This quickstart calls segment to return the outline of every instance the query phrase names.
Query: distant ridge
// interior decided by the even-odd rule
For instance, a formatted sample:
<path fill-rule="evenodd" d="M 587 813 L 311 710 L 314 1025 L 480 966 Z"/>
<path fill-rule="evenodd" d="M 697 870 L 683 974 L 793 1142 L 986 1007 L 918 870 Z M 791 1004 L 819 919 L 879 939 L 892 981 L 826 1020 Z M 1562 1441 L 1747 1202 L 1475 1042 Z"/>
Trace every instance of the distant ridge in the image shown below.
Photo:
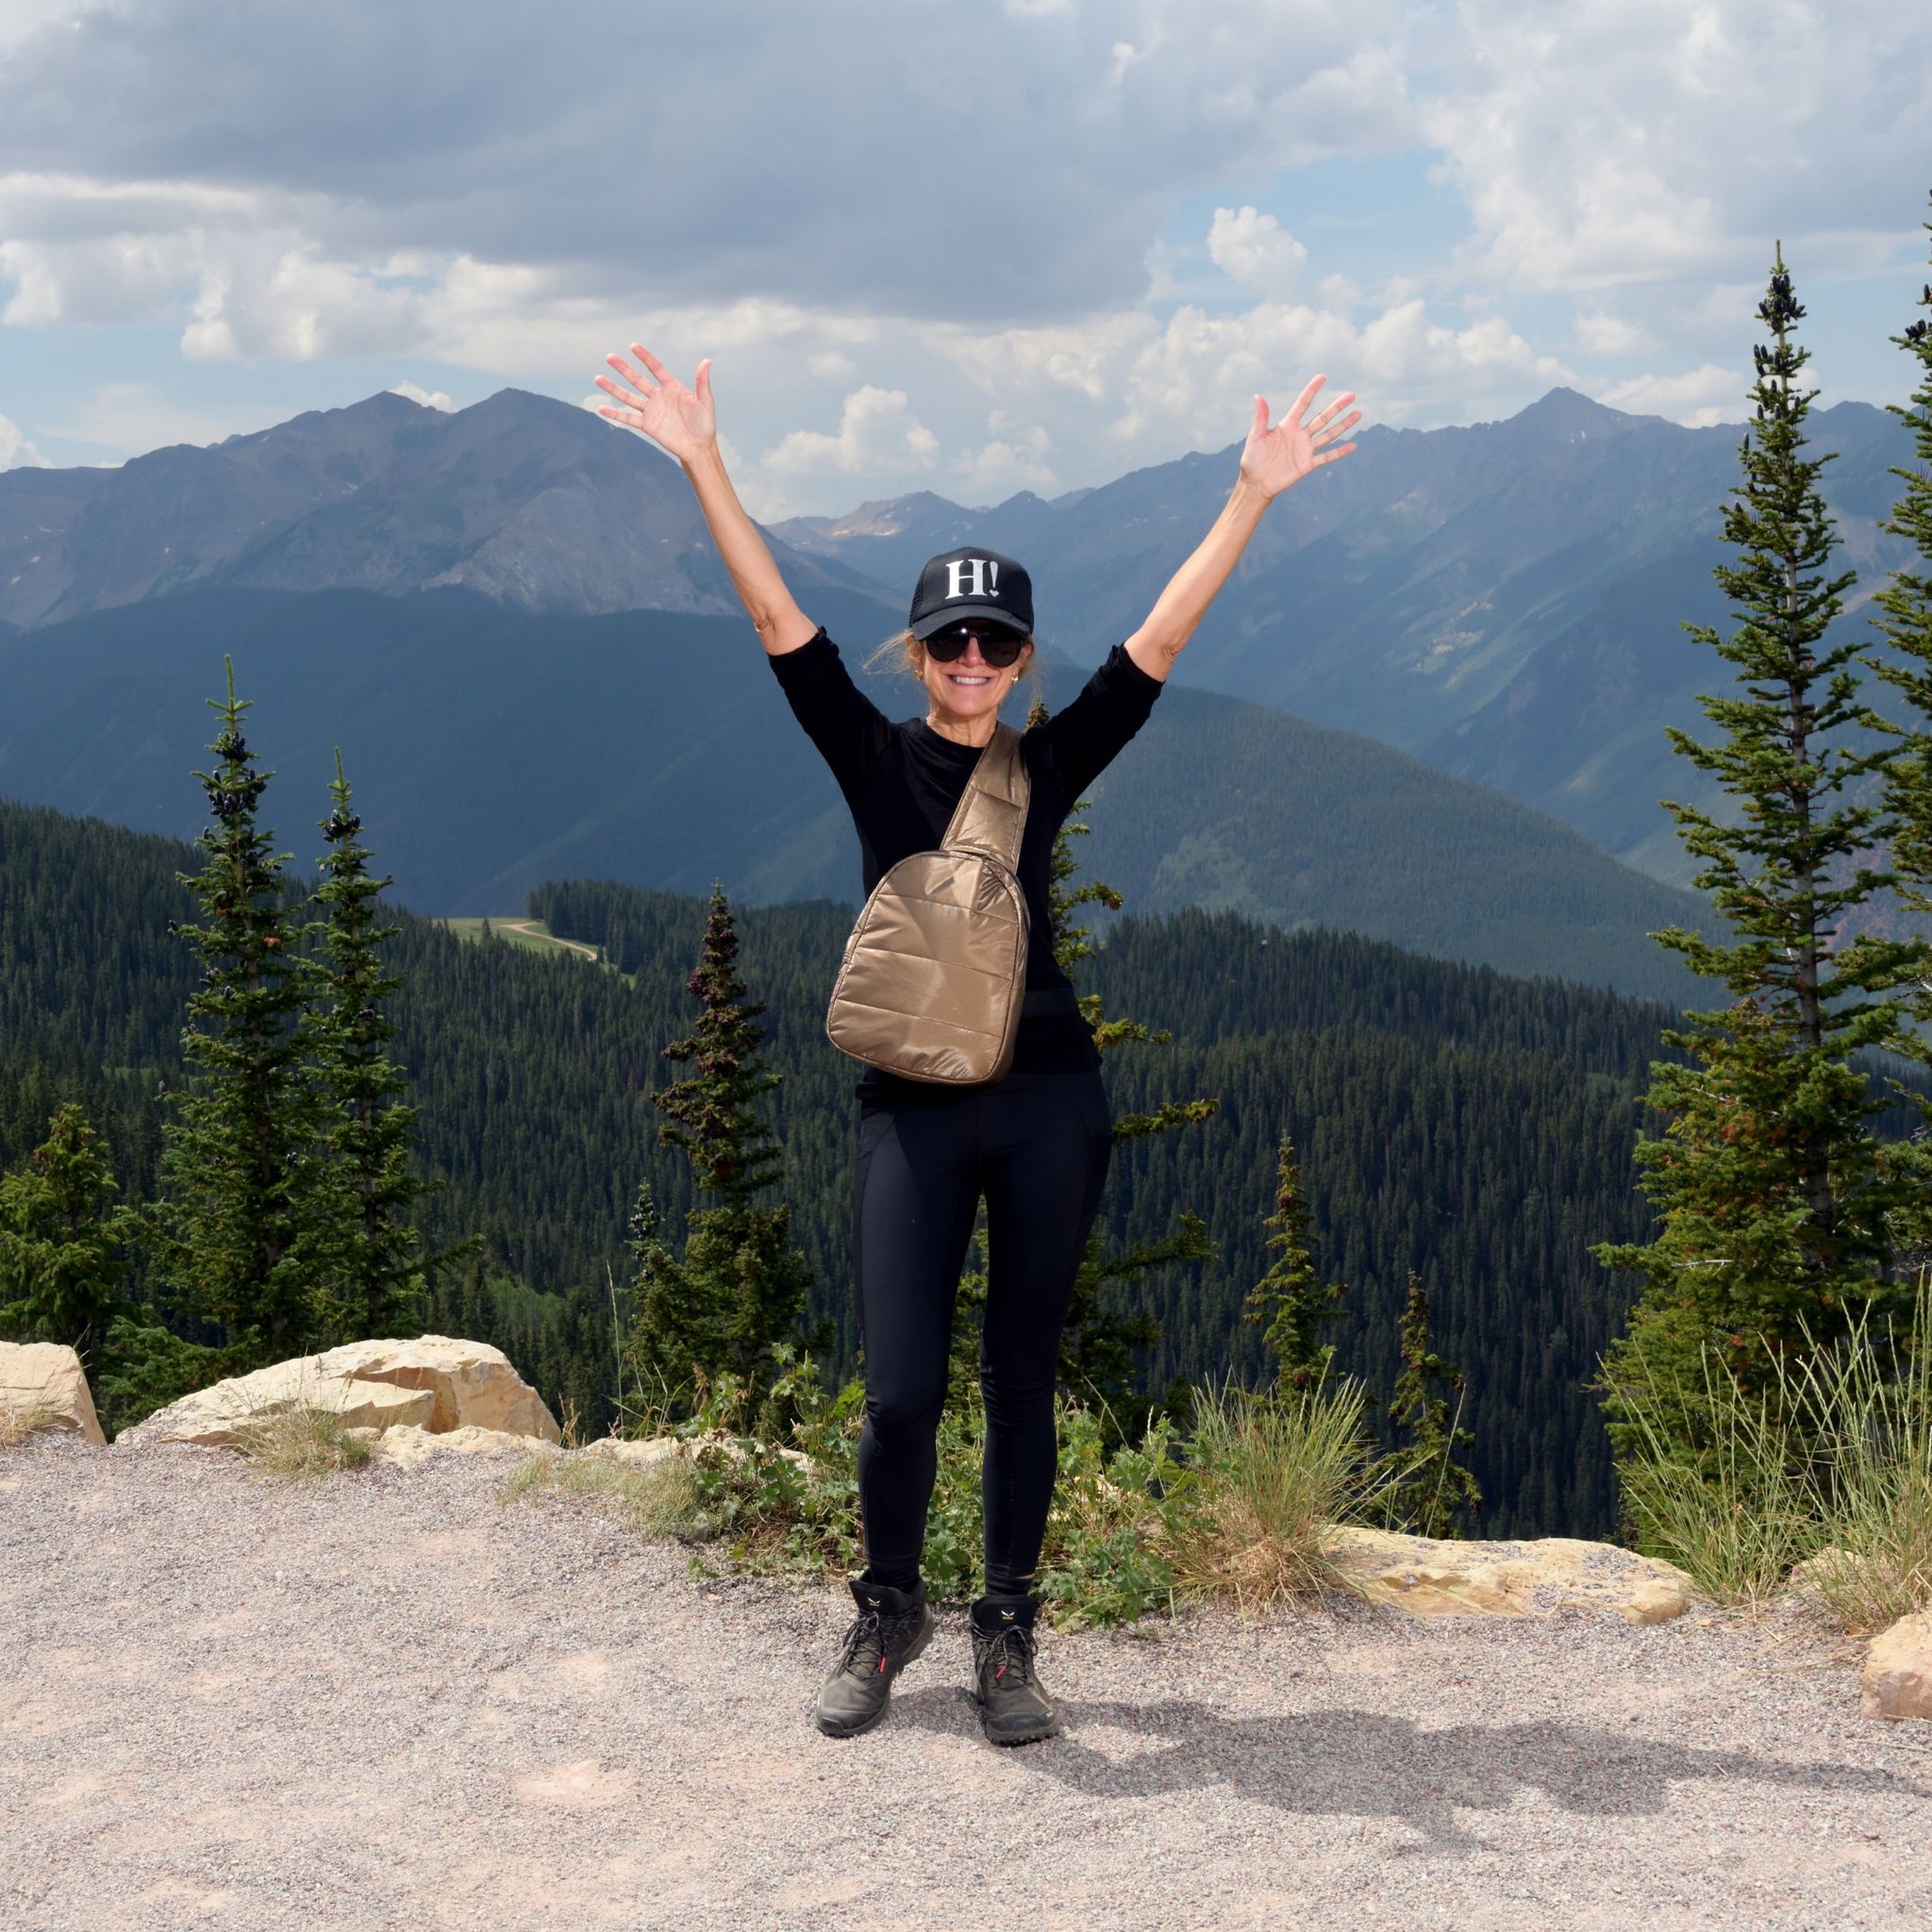
<path fill-rule="evenodd" d="M 0 794 L 182 838 L 198 829 L 204 806 L 192 778 L 210 731 L 206 705 L 231 653 L 260 755 L 276 772 L 268 814 L 284 846 L 309 853 L 335 746 L 341 745 L 378 857 L 409 905 L 435 913 L 502 913 L 544 879 L 577 875 L 701 893 L 716 880 L 752 902 L 857 897 L 859 869 L 845 808 L 816 753 L 798 729 L 742 621 L 683 612 L 571 618 L 528 614 L 462 591 L 399 599 L 349 591 L 310 595 L 224 589 L 158 598 L 0 641 Z M 1203 691 L 1175 690 L 1097 787 L 1083 862 L 1123 889 L 1141 912 L 1200 905 L 1282 924 L 1355 930 L 1439 957 L 1671 998 L 1682 990 L 1676 968 L 1643 935 L 1698 913 L 1696 903 L 1621 866 L 1560 824 L 1365 739 Z M 876 607 L 827 589 L 821 612 L 848 643 L 866 644 Z M 913 708 L 905 687 L 878 680 L 877 700 L 893 716 Z M 1082 674 L 1050 665 L 1051 701 L 1065 703 Z"/>
<path fill-rule="evenodd" d="M 465 409 L 445 414 L 389 392 L 205 448 L 172 446 L 114 470 L 16 470 L 0 475 L 0 620 L 33 626 L 204 585 L 294 591 L 358 588 L 393 596 L 441 588 L 467 589 L 524 610 L 581 614 L 644 608 L 724 614 L 739 606 L 688 487 L 674 464 L 652 446 L 581 408 L 510 389 Z M 805 592 L 836 585 L 870 598 L 879 593 L 835 561 L 799 558 L 779 543 L 779 556 Z"/>

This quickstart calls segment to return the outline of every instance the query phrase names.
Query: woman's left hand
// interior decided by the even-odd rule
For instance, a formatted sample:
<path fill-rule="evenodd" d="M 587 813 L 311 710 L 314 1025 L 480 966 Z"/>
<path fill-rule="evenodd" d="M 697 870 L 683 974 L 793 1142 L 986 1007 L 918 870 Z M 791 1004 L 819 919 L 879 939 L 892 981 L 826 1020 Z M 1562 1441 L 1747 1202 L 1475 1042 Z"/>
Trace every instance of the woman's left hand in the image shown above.
<path fill-rule="evenodd" d="M 1348 409 L 1355 392 L 1343 392 L 1307 425 L 1302 420 L 1326 378 L 1318 374 L 1305 387 L 1282 421 L 1271 428 L 1266 397 L 1256 396 L 1254 421 L 1241 458 L 1241 475 L 1271 500 L 1316 468 L 1352 453 L 1357 445 L 1339 441 L 1361 421 L 1360 411 Z"/>

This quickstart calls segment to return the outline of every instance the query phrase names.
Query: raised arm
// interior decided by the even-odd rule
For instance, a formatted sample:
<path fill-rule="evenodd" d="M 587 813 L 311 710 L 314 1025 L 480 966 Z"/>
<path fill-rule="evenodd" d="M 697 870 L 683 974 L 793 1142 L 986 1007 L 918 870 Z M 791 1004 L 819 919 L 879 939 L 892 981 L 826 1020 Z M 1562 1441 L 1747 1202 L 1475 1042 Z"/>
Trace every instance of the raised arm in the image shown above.
<path fill-rule="evenodd" d="M 762 537 L 738 499 L 718 447 L 708 359 L 699 362 L 691 390 L 678 381 L 649 350 L 634 342 L 631 353 L 644 365 L 641 371 L 614 353 L 606 358 L 618 379 L 599 375 L 596 385 L 617 401 L 599 409 L 606 419 L 646 433 L 679 462 L 691 485 L 718 551 L 768 655 L 789 654 L 810 641 L 818 629 L 794 601 Z"/>
<path fill-rule="evenodd" d="M 1266 398 L 1256 396 L 1254 421 L 1242 453 L 1238 479 L 1227 504 L 1210 531 L 1170 580 L 1141 626 L 1126 641 L 1125 649 L 1141 671 L 1162 681 L 1235 566 L 1273 499 L 1317 467 L 1350 454 L 1357 445 L 1338 441 L 1360 421 L 1360 411 L 1349 410 L 1354 392 L 1344 392 L 1305 426 L 1301 420 L 1326 378 L 1318 375 L 1307 384 L 1284 420 L 1271 428 Z"/>

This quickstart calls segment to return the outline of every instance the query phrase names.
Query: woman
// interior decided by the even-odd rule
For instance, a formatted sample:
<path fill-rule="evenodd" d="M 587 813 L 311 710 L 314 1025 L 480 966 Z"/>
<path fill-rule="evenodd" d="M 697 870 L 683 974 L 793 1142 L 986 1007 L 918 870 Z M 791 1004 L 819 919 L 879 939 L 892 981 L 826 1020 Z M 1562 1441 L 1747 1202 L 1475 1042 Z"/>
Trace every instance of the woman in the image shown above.
<path fill-rule="evenodd" d="M 1047 893 L 1052 842 L 1072 805 L 1142 724 L 1175 660 L 1277 493 L 1356 446 L 1341 440 L 1360 420 L 1347 392 L 1303 425 L 1324 378 L 1314 376 L 1277 426 L 1258 396 L 1233 492 L 1212 530 L 1169 582 L 1144 623 L 1096 672 L 1074 702 L 1022 740 L 1031 794 L 1017 874 L 1031 917 L 1025 1000 L 1010 1073 L 985 1087 L 952 1088 L 905 1082 L 870 1070 L 862 1081 L 854 1263 L 867 1391 L 858 1469 L 866 1568 L 852 1586 L 858 1611 L 817 1701 L 817 1724 L 830 1736 L 856 1736 L 884 1716 L 893 1676 L 925 1648 L 934 1627 L 919 1569 L 935 1469 L 935 1435 L 945 1393 L 954 1297 L 981 1195 L 988 1210 L 989 1276 L 983 1332 L 985 1592 L 971 1607 L 974 1675 L 986 1733 L 997 1743 L 1021 1743 L 1050 1735 L 1057 1718 L 1035 1668 L 1033 1585 L 1056 1474 L 1055 1370 L 1070 1292 L 1107 1172 L 1111 1130 L 1095 1046 L 1053 953 Z M 933 558 L 923 570 L 902 644 L 907 667 L 924 688 L 925 717 L 891 724 L 856 687 L 825 632 L 802 613 L 733 489 L 719 454 L 708 359 L 687 389 L 645 347 L 632 345 L 641 369 L 612 354 L 604 417 L 649 435 L 684 467 L 719 550 L 793 711 L 835 774 L 858 825 L 867 893 L 898 859 L 937 847 L 1006 700 L 1033 658 L 1031 582 L 1014 560 L 971 546 Z"/>

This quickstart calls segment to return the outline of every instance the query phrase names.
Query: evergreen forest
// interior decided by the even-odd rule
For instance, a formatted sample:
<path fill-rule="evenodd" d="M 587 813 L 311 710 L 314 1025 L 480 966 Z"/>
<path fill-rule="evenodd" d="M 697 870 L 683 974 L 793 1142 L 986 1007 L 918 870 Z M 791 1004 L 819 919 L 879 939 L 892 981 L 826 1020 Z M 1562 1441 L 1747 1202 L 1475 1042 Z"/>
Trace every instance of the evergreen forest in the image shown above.
<path fill-rule="evenodd" d="M 1617 1516 L 1610 1452 L 1589 1384 L 1628 1297 L 1589 1247 L 1643 1237 L 1651 1222 L 1631 1182 L 1641 1091 L 1669 1010 L 1587 990 L 1415 958 L 1381 941 L 1321 931 L 1286 935 L 1227 913 L 1119 920 L 1080 972 L 1083 991 L 1173 1038 L 1108 1053 L 1116 1112 L 1145 1109 L 1174 1094 L 1219 1098 L 1204 1124 L 1119 1148 L 1104 1215 L 1117 1242 L 1158 1241 L 1184 1208 L 1207 1223 L 1213 1257 L 1161 1269 L 1130 1291 L 1159 1325 L 1140 1378 L 1157 1392 L 1176 1378 L 1263 1378 L 1261 1338 L 1243 1307 L 1262 1273 L 1277 1145 L 1286 1132 L 1300 1148 L 1320 1269 L 1347 1289 L 1333 1332 L 1338 1362 L 1386 1402 L 1394 1388 L 1409 1274 L 1425 1285 L 1439 1346 L 1465 1373 L 1483 1524 L 1497 1533 L 1606 1534 Z M 692 1207 L 689 1164 L 659 1144 L 650 1095 L 672 1083 L 662 1049 L 689 1031 L 696 1006 L 685 987 L 705 932 L 701 899 L 592 881 L 541 887 L 527 908 L 556 935 L 597 947 L 599 966 L 392 913 L 394 1058 L 411 1077 L 421 1169 L 443 1183 L 414 1210 L 431 1244 L 480 1241 L 434 1281 L 425 1324 L 501 1344 L 558 1406 L 597 1428 L 613 1417 L 613 1316 L 625 1277 L 627 1218 L 641 1180 L 671 1224 Z M 199 976 L 191 951 L 168 928 L 189 917 L 189 847 L 41 809 L 0 803 L 0 1168 L 15 1165 L 40 1141 L 61 1101 L 79 1098 L 104 1132 L 125 1200 L 152 1199 L 159 1158 L 162 1090 L 181 1081 L 181 1018 Z M 742 974 L 767 1009 L 768 1060 L 783 1080 L 764 1104 L 784 1150 L 793 1236 L 812 1267 L 808 1319 L 830 1324 L 830 1372 L 850 1374 L 858 1346 L 846 1283 L 854 1070 L 823 1041 L 822 1015 L 851 909 L 815 902 L 742 911 Z M 297 814 L 272 787 L 263 811 L 286 823 Z"/>

